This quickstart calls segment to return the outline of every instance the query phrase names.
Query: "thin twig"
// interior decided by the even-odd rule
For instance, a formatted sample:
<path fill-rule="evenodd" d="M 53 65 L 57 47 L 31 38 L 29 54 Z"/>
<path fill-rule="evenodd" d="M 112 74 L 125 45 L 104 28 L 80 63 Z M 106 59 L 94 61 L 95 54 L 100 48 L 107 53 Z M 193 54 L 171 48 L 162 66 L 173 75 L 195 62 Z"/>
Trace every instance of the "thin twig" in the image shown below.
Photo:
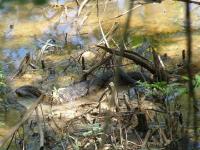
<path fill-rule="evenodd" d="M 84 0 L 80 5 L 78 12 L 78 15 L 79 17 L 82 10 L 89 1 L 90 0 Z"/>
<path fill-rule="evenodd" d="M 39 131 L 40 135 L 40 149 L 43 149 L 44 147 L 44 134 L 41 123 L 41 118 L 40 120 L 39 115 L 38 108 L 35 109 L 36 115 L 38 126 Z"/>
<path fill-rule="evenodd" d="M 111 18 L 111 19 L 115 19 L 121 17 L 125 15 L 138 8 L 142 6 L 142 4 L 138 5 L 128 10 L 117 16 Z"/>

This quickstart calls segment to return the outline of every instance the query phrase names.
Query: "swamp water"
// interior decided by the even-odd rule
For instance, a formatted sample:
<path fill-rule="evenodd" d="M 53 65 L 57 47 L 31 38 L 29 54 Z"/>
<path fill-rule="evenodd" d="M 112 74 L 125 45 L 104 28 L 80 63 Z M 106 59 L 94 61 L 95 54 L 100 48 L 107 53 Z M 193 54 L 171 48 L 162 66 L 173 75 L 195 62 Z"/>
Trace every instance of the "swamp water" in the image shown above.
<path fill-rule="evenodd" d="M 87 49 L 91 49 L 101 38 L 98 21 L 96 7 L 90 3 L 83 10 L 80 17 L 76 16 L 77 9 L 76 4 L 71 1 L 66 0 L 58 1 L 58 5 L 63 4 L 68 7 L 59 6 L 54 8 L 54 5 L 36 6 L 31 3 L 19 4 L 11 2 L 5 4 L 0 10 L 0 62 L 7 77 L 10 79 L 15 72 L 20 63 L 21 59 L 29 52 L 32 54 L 43 46 L 42 45 L 49 39 L 52 38 L 56 40 L 60 46 L 64 47 L 63 51 L 61 55 L 57 54 L 48 56 L 49 61 L 59 62 L 68 58 L 70 53 L 77 52 L 80 48 Z M 130 21 L 130 39 L 128 39 L 132 44 L 136 46 L 142 43 L 144 39 L 149 39 L 159 52 L 164 54 L 165 53 L 175 61 L 169 64 L 169 67 L 172 67 L 181 60 L 181 53 L 183 49 L 186 49 L 185 45 L 186 41 L 184 30 L 184 3 L 171 1 L 171 0 L 160 3 L 151 3 L 137 6 L 133 11 Z M 125 0 L 115 0 L 113 1 L 109 1 L 106 7 L 103 3 L 99 5 L 100 11 L 100 19 L 102 22 L 103 29 L 107 32 L 114 23 L 118 22 L 120 26 L 119 30 L 116 34 L 116 41 L 120 41 L 120 38 L 124 30 L 124 24 L 126 23 L 127 15 L 119 16 L 128 10 L 128 2 Z M 193 23 L 192 24 L 194 33 L 193 36 L 194 63 L 193 65 L 195 70 L 200 69 L 200 61 L 199 57 L 200 53 L 200 34 L 199 30 L 200 22 L 200 8 L 196 5 L 192 5 L 191 7 Z M 20 113 L 15 110 L 11 110 L 10 112 L 2 111 L 0 117 L 0 136 L 5 135 L 7 130 L 12 126 L 17 123 L 20 118 Z M 31 84 L 35 84 L 43 78 L 39 71 L 24 75 L 21 79 L 8 80 L 8 85 L 15 89 L 23 85 Z M 76 74 L 71 73 L 58 81 L 60 86 L 66 85 L 72 78 L 76 78 Z M 85 23 L 81 22 L 84 15 L 87 11 L 91 11 L 90 14 Z M 65 34 L 68 33 L 67 39 L 69 46 L 65 46 Z M 57 4 L 52 0 L 50 4 Z M 24 105 L 28 105 L 24 99 Z"/>

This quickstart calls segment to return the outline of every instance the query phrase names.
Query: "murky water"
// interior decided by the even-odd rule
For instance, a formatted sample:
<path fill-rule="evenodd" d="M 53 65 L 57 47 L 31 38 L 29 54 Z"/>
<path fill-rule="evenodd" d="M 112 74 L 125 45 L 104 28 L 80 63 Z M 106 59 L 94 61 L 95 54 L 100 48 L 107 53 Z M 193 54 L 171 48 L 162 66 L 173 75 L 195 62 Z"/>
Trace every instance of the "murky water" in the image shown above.
<path fill-rule="evenodd" d="M 85 49 L 90 48 L 96 44 L 101 38 L 98 21 L 96 7 L 89 3 L 81 13 L 81 17 L 77 17 L 77 5 L 71 1 L 63 0 L 58 1 L 59 6 L 54 7 L 56 3 L 52 0 L 51 5 L 41 6 L 36 6 L 31 3 L 22 4 L 10 3 L 6 3 L 4 7 L 0 9 L 0 62 L 3 66 L 4 71 L 8 76 L 13 75 L 20 63 L 20 61 L 29 51 L 33 55 L 48 39 L 52 38 L 56 40 L 60 46 L 64 47 L 64 54 L 53 56 L 49 56 L 49 61 L 54 61 L 58 62 L 67 58 L 73 49 L 77 50 L 81 48 L 81 47 Z M 183 49 L 186 49 L 185 45 L 186 41 L 184 31 L 184 4 L 180 2 L 169 1 L 158 3 L 143 4 L 139 6 L 132 6 L 136 8 L 132 12 L 132 16 L 130 20 L 130 33 L 133 38 L 129 39 L 135 45 L 141 43 L 145 37 L 146 38 L 154 42 L 158 51 L 162 53 L 167 53 L 168 57 L 175 58 L 175 63 L 181 60 L 181 53 Z M 129 6 L 126 0 L 116 0 L 108 2 L 107 6 L 101 1 L 99 5 L 99 15 L 104 30 L 106 33 L 115 22 L 117 22 L 121 25 L 114 38 L 117 42 L 121 38 L 127 18 L 127 15 L 122 15 L 127 11 Z M 200 47 L 198 44 L 200 41 L 199 31 L 200 21 L 200 8 L 193 4 L 191 8 L 193 21 L 192 24 L 194 32 L 193 38 L 194 60 L 194 65 L 196 69 L 199 69 L 200 60 L 198 57 L 200 53 Z M 10 83 L 14 89 L 15 88 L 25 84 L 33 84 L 42 79 L 42 75 L 37 72 L 33 72 L 24 76 L 22 79 L 15 80 Z M 3 120 L 9 113 L 0 115 L 0 123 L 3 123 L 7 127 L 15 124 L 16 121 L 11 122 Z M 67 77 L 59 81 L 63 84 L 66 84 L 71 77 Z M 85 23 L 83 19 L 88 12 L 90 14 Z M 69 46 L 65 46 L 66 38 L 66 32 L 67 34 L 67 41 Z M 15 113 L 11 113 L 11 116 L 15 116 Z M 5 118 L 9 121 L 9 116 Z"/>

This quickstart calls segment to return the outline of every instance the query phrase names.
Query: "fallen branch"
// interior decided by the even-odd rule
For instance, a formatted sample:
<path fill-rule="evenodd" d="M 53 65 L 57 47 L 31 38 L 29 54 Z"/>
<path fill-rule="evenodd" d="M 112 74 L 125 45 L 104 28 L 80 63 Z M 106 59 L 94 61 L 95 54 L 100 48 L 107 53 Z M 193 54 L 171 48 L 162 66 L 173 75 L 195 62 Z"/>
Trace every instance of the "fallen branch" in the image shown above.
<path fill-rule="evenodd" d="M 9 133 L 1 140 L 0 141 L 0 146 L 1 148 L 4 144 L 5 143 L 6 143 L 9 138 L 11 138 L 14 133 L 23 125 L 25 121 L 27 121 L 30 116 L 38 105 L 44 98 L 45 95 L 41 95 L 32 105 L 26 112 L 20 122 L 12 128 L 11 129 Z"/>

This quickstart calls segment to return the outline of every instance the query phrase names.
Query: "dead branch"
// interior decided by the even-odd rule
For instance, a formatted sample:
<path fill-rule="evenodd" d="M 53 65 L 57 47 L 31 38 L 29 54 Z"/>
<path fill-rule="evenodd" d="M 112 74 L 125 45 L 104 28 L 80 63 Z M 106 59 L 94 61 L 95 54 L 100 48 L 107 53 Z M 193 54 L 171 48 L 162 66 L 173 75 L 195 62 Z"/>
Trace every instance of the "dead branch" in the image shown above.
<path fill-rule="evenodd" d="M 107 38 L 108 43 L 112 38 L 112 36 L 118 28 L 119 27 L 119 23 L 115 22 L 112 26 L 110 30 L 109 30 L 105 36 L 105 38 Z M 99 45 L 103 43 L 104 39 L 102 38 L 98 43 L 97 45 Z"/>
<path fill-rule="evenodd" d="M 25 121 L 27 121 L 30 116 L 41 101 L 44 99 L 45 95 L 42 94 L 32 105 L 26 112 L 20 122 L 12 128 L 11 129 L 9 133 L 1 140 L 0 141 L 0 148 L 11 136 L 12 138 L 12 136 L 22 125 L 22 123 L 23 125 Z"/>
<path fill-rule="evenodd" d="M 151 72 L 153 74 L 157 73 L 156 72 L 154 66 L 145 58 L 141 56 L 140 57 L 137 55 L 133 53 L 127 53 L 125 50 L 124 53 L 123 52 L 122 57 L 125 57 L 133 61 L 138 65 L 140 65 Z M 105 47 L 106 46 L 97 45 L 97 47 L 101 48 L 106 51 L 112 54 L 115 54 L 119 56 L 121 55 L 120 51 L 118 51 L 118 50 Z"/>
<path fill-rule="evenodd" d="M 165 70 L 164 65 L 160 57 L 155 51 L 154 48 L 152 52 L 153 54 L 155 69 L 156 73 L 155 74 L 157 78 L 158 81 L 167 81 L 168 79 L 167 78 L 167 74 Z"/>
<path fill-rule="evenodd" d="M 138 65 L 142 66 L 143 67 L 149 71 L 153 74 L 154 74 L 158 75 L 157 74 L 159 71 L 161 79 L 159 80 L 166 81 L 168 80 L 168 75 L 163 66 L 161 60 L 157 57 L 156 56 L 157 60 L 158 64 L 159 62 L 159 67 L 157 66 L 153 66 L 153 63 L 147 59 L 135 52 L 130 51 L 126 50 L 125 49 L 123 54 L 119 51 L 118 50 L 109 48 L 104 46 L 98 45 L 96 46 L 100 48 L 101 48 L 106 51 L 112 54 L 115 54 L 119 56 L 125 57 L 133 61 Z M 157 55 L 156 52 L 155 55 Z M 154 63 L 155 65 L 155 62 Z"/>
<path fill-rule="evenodd" d="M 117 91 L 115 86 L 113 82 L 112 81 L 109 85 L 109 87 L 111 91 L 111 99 L 109 103 L 109 104 L 111 108 L 114 107 L 115 107 L 117 112 L 121 111 L 120 110 L 119 105 L 119 100 L 117 95 Z"/>
<path fill-rule="evenodd" d="M 104 41 L 106 45 L 106 47 L 110 47 L 105 35 L 102 27 L 100 19 L 98 19 L 99 21 L 99 25 L 102 36 Z"/>
<path fill-rule="evenodd" d="M 81 80 L 85 80 L 90 73 L 91 75 L 91 73 L 102 65 L 106 63 L 107 61 L 111 59 L 112 56 L 110 55 L 108 56 L 100 61 L 100 62 L 95 65 L 88 70 L 87 69 L 81 78 Z"/>

